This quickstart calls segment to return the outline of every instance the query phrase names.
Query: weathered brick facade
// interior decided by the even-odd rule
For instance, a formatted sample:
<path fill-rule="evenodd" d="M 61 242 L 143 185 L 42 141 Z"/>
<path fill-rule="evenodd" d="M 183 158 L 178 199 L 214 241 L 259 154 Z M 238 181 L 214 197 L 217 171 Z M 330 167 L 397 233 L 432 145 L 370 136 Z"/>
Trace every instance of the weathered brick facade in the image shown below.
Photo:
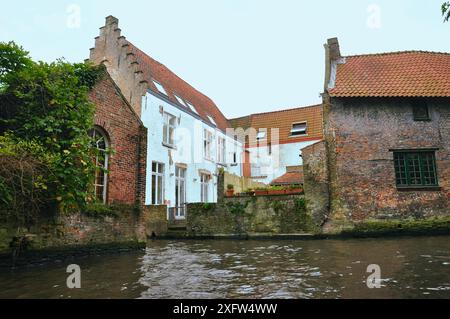
<path fill-rule="evenodd" d="M 368 219 L 403 218 L 413 217 L 419 218 L 450 214 L 449 200 L 450 186 L 450 99 L 427 99 L 431 121 L 414 121 L 411 100 L 403 99 L 362 98 L 332 98 L 325 108 L 325 136 L 328 147 L 328 160 L 330 172 L 331 220 L 360 221 Z M 393 150 L 407 150 L 436 149 L 436 160 L 439 188 L 403 189 L 397 187 L 395 174 Z"/>
<path fill-rule="evenodd" d="M 133 204 L 138 203 L 143 206 L 145 202 L 145 188 L 147 141 L 147 129 L 143 126 L 141 121 L 138 116 L 128 103 L 117 86 L 105 69 L 104 76 L 90 93 L 90 99 L 96 106 L 95 121 L 95 125 L 101 128 L 107 133 L 111 149 L 114 151 L 109 160 L 109 169 L 107 193 L 107 202 L 112 203 Z"/>
<path fill-rule="evenodd" d="M 399 52 L 343 57 L 340 52 L 339 41 L 334 37 L 325 46 L 327 59 L 323 99 L 324 143 L 315 144 L 303 150 L 305 165 L 305 191 L 309 209 L 319 222 L 323 222 L 323 232 L 337 232 L 361 221 L 386 219 L 399 220 L 409 218 L 421 219 L 450 214 L 450 79 L 447 72 L 450 65 L 450 54 L 418 51 Z M 419 104 L 422 111 L 421 119 L 415 116 Z"/>

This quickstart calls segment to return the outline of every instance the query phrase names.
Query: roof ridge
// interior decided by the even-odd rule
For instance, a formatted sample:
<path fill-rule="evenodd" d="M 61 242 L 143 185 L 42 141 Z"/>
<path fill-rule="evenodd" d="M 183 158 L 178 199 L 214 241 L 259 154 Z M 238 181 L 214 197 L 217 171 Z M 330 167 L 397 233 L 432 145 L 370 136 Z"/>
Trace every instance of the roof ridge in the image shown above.
<path fill-rule="evenodd" d="M 344 56 L 344 58 L 362 57 L 371 56 L 377 56 L 396 55 L 403 54 L 418 53 L 427 54 L 446 55 L 450 55 L 450 52 L 429 51 L 423 50 L 403 50 L 405 51 L 400 51 L 384 52 L 376 53 L 360 54 Z"/>
<path fill-rule="evenodd" d="M 287 112 L 302 109 L 302 110 L 305 109 L 323 106 L 323 104 L 314 104 L 316 105 L 311 105 L 307 106 L 290 108 L 289 109 L 285 109 L 274 111 L 264 112 L 258 113 L 254 113 L 249 115 L 236 118 L 229 119 L 230 121 L 233 120 L 237 120 L 260 115 L 264 115 L 278 113 Z"/>
<path fill-rule="evenodd" d="M 179 76 L 167 66 L 159 61 L 155 59 L 148 54 L 144 51 L 139 48 L 131 42 L 127 40 L 130 45 L 135 49 L 139 51 L 142 54 L 170 72 L 177 78 L 186 85 L 188 86 L 202 96 L 207 99 L 215 105 L 217 106 L 217 104 L 209 97 L 202 92 L 200 91 L 185 80 Z M 178 92 L 172 92 L 175 94 L 181 94 Z M 218 110 L 223 114 L 219 108 L 217 107 Z M 192 101 L 187 101 L 190 102 Z"/>

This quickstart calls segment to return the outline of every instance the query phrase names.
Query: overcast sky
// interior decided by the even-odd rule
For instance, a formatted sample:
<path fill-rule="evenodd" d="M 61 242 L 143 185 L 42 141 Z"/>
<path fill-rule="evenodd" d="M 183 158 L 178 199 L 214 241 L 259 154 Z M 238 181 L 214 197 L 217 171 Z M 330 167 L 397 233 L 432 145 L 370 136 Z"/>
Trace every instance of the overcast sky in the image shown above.
<path fill-rule="evenodd" d="M 337 36 L 340 41 L 342 53 L 346 55 L 405 50 L 450 51 L 450 23 L 444 24 L 440 12 L 440 6 L 443 0 L 340 0 L 318 0 L 312 1 L 290 0 L 144 0 L 125 1 L 105 0 L 46 0 L 34 1 L 17 0 L 13 1 L 2 1 L 0 13 L 0 41 L 13 40 L 25 47 L 35 59 L 49 61 L 62 57 L 72 62 L 82 61 L 87 57 L 106 15 L 113 15 L 119 18 L 122 32 L 129 40 L 216 102 L 228 118 L 255 113 L 320 103 L 319 95 L 323 89 L 324 67 L 324 44 L 328 38 Z"/>

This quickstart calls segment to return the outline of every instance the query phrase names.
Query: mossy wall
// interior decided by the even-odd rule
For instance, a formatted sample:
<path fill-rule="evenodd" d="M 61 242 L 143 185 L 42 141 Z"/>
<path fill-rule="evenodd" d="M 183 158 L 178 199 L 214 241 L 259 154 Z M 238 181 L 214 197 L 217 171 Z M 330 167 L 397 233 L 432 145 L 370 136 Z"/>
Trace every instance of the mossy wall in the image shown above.
<path fill-rule="evenodd" d="M 306 212 L 306 207 L 304 197 L 299 195 L 285 195 L 281 196 L 255 196 L 226 198 L 217 204 L 188 204 L 187 227 L 188 235 L 192 236 L 219 235 L 273 234 L 284 234 L 313 233 L 317 230 L 311 218 Z"/>
<path fill-rule="evenodd" d="M 0 223 L 0 254 L 7 254 L 12 252 L 17 246 L 20 241 L 25 242 L 26 250 L 37 251 L 58 248 L 72 247 L 116 245 L 127 243 L 145 243 L 148 237 L 153 235 L 160 236 L 167 232 L 166 206 L 147 207 L 138 210 L 134 207 L 120 206 L 121 207 L 93 208 L 86 212 L 62 215 L 51 218 L 43 218 L 34 225 L 28 228 L 18 228 L 6 222 Z"/>

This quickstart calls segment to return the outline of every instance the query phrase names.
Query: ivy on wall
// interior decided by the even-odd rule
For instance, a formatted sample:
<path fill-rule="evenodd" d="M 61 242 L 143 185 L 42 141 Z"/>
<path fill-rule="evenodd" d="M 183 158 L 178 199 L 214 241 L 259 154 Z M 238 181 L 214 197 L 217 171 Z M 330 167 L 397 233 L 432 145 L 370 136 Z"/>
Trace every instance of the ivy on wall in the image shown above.
<path fill-rule="evenodd" d="M 23 48 L 14 43 L 0 43 L 0 161 L 8 164 L 8 169 L 0 169 L 0 212 L 4 217 L 9 214 L 23 222 L 28 222 L 47 205 L 53 205 L 64 211 L 81 208 L 91 196 L 91 186 L 96 167 L 91 159 L 96 155 L 88 131 L 92 128 L 95 107 L 88 99 L 88 94 L 104 70 L 84 63 L 72 64 L 60 59 L 53 63 L 34 62 Z M 20 214 L 27 214 L 24 219 Z"/>

